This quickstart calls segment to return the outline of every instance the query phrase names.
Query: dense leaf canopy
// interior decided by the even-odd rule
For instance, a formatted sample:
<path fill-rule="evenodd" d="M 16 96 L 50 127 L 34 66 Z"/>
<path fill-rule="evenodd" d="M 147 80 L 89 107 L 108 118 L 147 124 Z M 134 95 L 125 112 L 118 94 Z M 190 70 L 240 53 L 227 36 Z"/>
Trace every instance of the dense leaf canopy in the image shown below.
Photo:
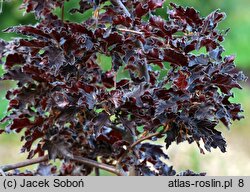
<path fill-rule="evenodd" d="M 162 7 L 164 0 L 99 1 L 79 0 L 79 8 L 72 8 L 71 14 L 78 12 L 82 13 L 92 8 L 94 16 L 81 23 L 68 22 L 53 13 L 56 8 L 63 8 L 64 0 L 24 0 L 22 7 L 25 11 L 34 13 L 39 22 L 33 26 L 17 26 L 6 29 L 8 33 L 14 32 L 26 36 L 26 38 L 18 38 L 8 42 L 0 40 L 0 58 L 6 71 L 1 80 L 14 80 L 18 83 L 16 88 L 7 92 L 6 97 L 9 101 L 8 115 L 1 121 L 10 123 L 3 132 L 21 132 L 24 143 L 21 150 L 28 153 L 28 160 L 37 156 L 44 156 L 47 150 L 50 159 L 58 158 L 65 161 L 58 170 L 48 164 L 40 164 L 37 171 L 24 173 L 15 172 L 14 174 L 43 175 L 57 174 L 62 175 L 89 175 L 93 167 L 69 160 L 74 156 L 80 156 L 116 167 L 126 173 L 133 169 L 136 175 L 175 175 L 173 168 L 167 165 L 164 160 L 169 158 L 166 153 L 172 142 L 180 143 L 184 141 L 196 143 L 202 153 L 206 150 L 211 152 L 211 148 L 219 148 L 222 152 L 226 152 L 226 142 L 220 132 L 216 128 L 220 121 L 229 128 L 232 120 L 240 120 L 242 110 L 240 104 L 230 102 L 233 88 L 241 88 L 239 81 L 245 80 L 245 76 L 235 68 L 234 56 L 224 56 L 221 44 L 227 31 L 217 31 L 218 23 L 225 18 L 225 14 L 215 10 L 206 17 L 201 17 L 197 11 L 192 8 L 186 8 L 170 3 L 167 19 L 155 15 L 154 10 Z M 101 60 L 105 57 L 111 58 L 110 69 L 105 70 L 103 65 L 108 65 Z M 165 148 L 154 141 L 164 138 Z M 179 175 L 196 175 L 192 171 L 186 171 Z"/>

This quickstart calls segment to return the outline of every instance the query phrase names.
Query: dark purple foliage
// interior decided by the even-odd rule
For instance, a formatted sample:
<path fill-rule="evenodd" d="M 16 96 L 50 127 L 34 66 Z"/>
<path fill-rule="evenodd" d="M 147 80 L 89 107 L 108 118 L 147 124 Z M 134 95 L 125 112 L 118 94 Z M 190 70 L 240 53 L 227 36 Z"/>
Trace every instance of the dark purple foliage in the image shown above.
<path fill-rule="evenodd" d="M 4 63 L 5 73 L 1 80 L 13 80 L 17 81 L 17 88 L 7 91 L 6 98 L 10 101 L 7 116 L 1 121 L 10 123 L 3 132 L 13 131 L 23 133 L 22 140 L 24 144 L 21 152 L 28 152 L 29 159 L 37 155 L 42 157 L 47 150 L 50 159 L 60 158 L 65 161 L 59 170 L 49 164 L 40 164 L 35 175 L 89 175 L 93 169 L 85 165 L 69 161 L 70 156 L 75 155 L 95 160 L 100 158 L 103 163 L 114 165 L 118 161 L 120 168 L 126 173 L 133 167 L 137 175 L 177 175 L 172 167 L 167 166 L 162 160 L 167 157 L 162 146 L 153 142 L 164 137 L 166 150 L 173 142 L 180 143 L 186 141 L 197 144 L 201 152 L 204 153 L 201 143 L 208 152 L 213 148 L 219 148 L 222 152 L 226 152 L 226 142 L 220 132 L 216 128 L 220 121 L 229 128 L 232 120 L 240 120 L 242 110 L 240 104 L 230 102 L 233 88 L 241 88 L 239 82 L 247 78 L 235 68 L 233 56 L 222 56 L 224 50 L 221 44 L 225 34 L 216 28 L 219 22 L 224 19 L 225 14 L 216 11 L 205 17 L 201 17 L 197 11 L 192 8 L 185 8 L 171 3 L 167 21 L 159 16 L 154 15 L 154 9 L 162 7 L 164 0 L 154 0 L 144 1 L 132 0 L 123 2 L 131 16 L 127 15 L 115 0 L 103 7 L 104 0 L 97 4 L 89 0 L 79 0 L 79 8 L 72 9 L 71 13 L 78 12 L 82 13 L 94 7 L 95 12 L 94 16 L 81 23 L 66 22 L 54 15 L 53 10 L 58 7 L 63 9 L 64 0 L 24 0 L 22 7 L 28 12 L 34 13 L 40 23 L 34 26 L 19 26 L 8 28 L 5 32 L 14 32 L 27 37 L 7 42 L 0 40 L 0 60 Z M 103 63 L 100 59 L 103 54 L 111 59 L 112 64 L 109 70 L 103 70 Z M 189 170 L 178 175 L 197 175 Z M 120 78 L 122 72 L 129 74 L 126 78 Z M 153 70 L 155 65 L 161 67 L 160 71 Z M 207 53 L 198 53 L 203 47 Z M 144 138 L 149 138 L 142 142 L 137 142 Z M 98 8 L 103 10 L 97 15 Z M 164 78 L 159 74 L 164 71 Z M 153 133 L 155 137 L 147 137 Z M 32 174 L 28 172 L 23 175 Z"/>

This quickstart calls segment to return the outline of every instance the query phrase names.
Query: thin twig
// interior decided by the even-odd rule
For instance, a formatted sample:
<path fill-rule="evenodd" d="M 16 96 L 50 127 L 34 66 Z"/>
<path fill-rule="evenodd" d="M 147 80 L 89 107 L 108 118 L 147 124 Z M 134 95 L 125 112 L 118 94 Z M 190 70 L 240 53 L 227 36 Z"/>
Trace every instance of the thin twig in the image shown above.
<path fill-rule="evenodd" d="M 146 140 L 151 138 L 162 134 L 164 132 L 156 132 L 158 133 L 154 133 L 150 135 L 143 137 L 134 142 L 129 148 L 129 149 L 124 152 L 118 160 L 117 162 L 117 166 L 116 167 L 120 166 L 120 164 L 122 160 L 125 156 L 127 154 L 132 151 L 133 148 L 137 145 Z"/>
<path fill-rule="evenodd" d="M 158 132 L 151 134 L 147 136 L 141 138 L 134 142 L 130 147 L 132 149 L 137 145 L 142 142 L 146 140 L 151 139 L 151 138 L 162 134 L 162 132 Z"/>
<path fill-rule="evenodd" d="M 126 32 L 131 33 L 138 35 L 144 35 L 144 32 L 132 30 L 130 29 L 120 28 L 118 28 L 116 29 L 122 32 Z M 165 39 L 161 37 L 151 36 L 150 38 L 154 39 L 158 41 L 163 42 L 164 40 Z M 180 38 L 184 36 L 178 35 L 172 35 L 173 38 Z"/>
<path fill-rule="evenodd" d="M 145 33 L 138 31 L 133 30 L 122 28 L 118 28 L 118 30 L 124 32 L 128 32 L 140 35 L 143 35 Z"/>
<path fill-rule="evenodd" d="M 61 20 L 64 21 L 64 9 L 65 11 L 64 2 L 61 9 Z"/>
<path fill-rule="evenodd" d="M 170 128 L 169 124 L 165 125 L 165 126 L 164 130 L 163 130 L 159 132 L 158 132 L 145 136 L 142 137 L 133 143 L 130 147 L 130 149 L 133 149 L 135 146 L 144 141 L 152 138 L 153 137 L 158 136 L 167 132 Z"/>
<path fill-rule="evenodd" d="M 118 28 L 116 29 L 122 32 L 126 32 L 131 33 L 138 35 L 144 35 L 144 32 L 138 31 L 133 30 L 124 28 Z M 161 37 L 151 36 L 150 38 L 154 39 L 161 42 L 164 42 L 165 39 Z M 173 38 L 180 38 L 184 37 L 184 35 L 172 35 Z M 188 37 L 192 37 L 193 35 L 191 34 L 185 35 Z"/>

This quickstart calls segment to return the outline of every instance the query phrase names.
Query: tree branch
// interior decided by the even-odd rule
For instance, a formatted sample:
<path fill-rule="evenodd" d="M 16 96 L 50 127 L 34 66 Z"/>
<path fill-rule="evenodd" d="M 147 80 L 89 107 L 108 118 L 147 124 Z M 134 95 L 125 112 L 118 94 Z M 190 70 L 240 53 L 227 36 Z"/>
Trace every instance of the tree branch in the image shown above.
<path fill-rule="evenodd" d="M 119 176 L 125 176 L 125 174 L 120 171 L 113 166 L 98 162 L 87 158 L 75 156 L 70 156 L 70 159 L 73 161 L 79 162 L 90 166 L 108 171 L 115 174 Z M 24 167 L 35 164 L 50 160 L 49 159 L 47 154 L 46 156 L 35 158 L 37 159 L 31 159 L 21 162 L 15 164 L 0 166 L 0 170 L 4 173 L 4 172 L 19 168 Z M 68 154 L 67 157 L 69 157 Z"/>
<path fill-rule="evenodd" d="M 124 174 L 113 166 L 108 165 L 103 163 L 100 163 L 96 161 L 86 158 L 82 157 L 75 156 L 71 158 L 71 160 L 83 163 L 84 164 L 94 167 L 102 169 L 115 174 L 119 176 L 124 176 Z"/>
<path fill-rule="evenodd" d="M 4 172 L 19 168 L 24 167 L 35 164 L 43 162 L 48 160 L 48 155 L 44 155 L 46 156 L 39 157 L 35 159 L 29 159 L 25 161 L 14 164 L 7 165 L 1 166 L 0 165 L 0 169 Z"/>

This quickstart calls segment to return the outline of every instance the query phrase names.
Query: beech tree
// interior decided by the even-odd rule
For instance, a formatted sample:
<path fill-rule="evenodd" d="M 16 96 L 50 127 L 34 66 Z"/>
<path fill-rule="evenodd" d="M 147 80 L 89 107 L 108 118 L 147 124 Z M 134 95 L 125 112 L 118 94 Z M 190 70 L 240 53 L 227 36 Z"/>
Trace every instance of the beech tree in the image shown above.
<path fill-rule="evenodd" d="M 186 141 L 190 144 L 196 144 L 201 153 L 210 152 L 212 148 L 217 148 L 226 153 L 226 141 L 216 128 L 220 121 L 229 129 L 232 121 L 241 119 L 241 105 L 230 101 L 233 96 L 232 88 L 241 88 L 239 82 L 246 79 L 243 73 L 236 69 L 233 56 L 224 56 L 224 49 L 221 44 L 228 30 L 221 31 L 217 29 L 218 24 L 225 18 L 225 14 L 217 10 L 203 18 L 194 8 L 184 7 L 171 3 L 167 9 L 168 19 L 155 15 L 155 10 L 163 6 L 164 0 L 79 0 L 79 7 L 72 7 L 69 14 L 82 13 L 92 9 L 92 16 L 79 23 L 65 20 L 64 0 L 23 0 L 21 8 L 27 13 L 34 13 L 38 24 L 13 26 L 5 30 L 6 33 L 15 33 L 23 35 L 10 41 L 0 40 L 0 59 L 5 71 L 0 81 L 15 80 L 17 87 L 6 92 L 6 99 L 9 100 L 8 113 L 1 121 L 9 124 L 0 133 L 5 134 L 14 132 L 21 135 L 21 152 L 27 153 L 27 160 L 16 164 L 1 166 L 1 175 L 90 175 L 94 169 L 97 176 L 100 168 L 118 175 L 135 175 L 139 176 L 158 175 L 170 176 L 177 175 L 205 175 L 205 173 L 195 173 L 189 170 L 177 173 L 172 166 L 167 165 L 165 159 L 168 159 L 167 150 L 173 142 L 180 143 Z M 18 169 L 32 164 L 39 164 L 36 170 L 18 171 Z M 54 159 L 60 159 L 61 165 L 56 167 L 53 163 Z M 55 9 L 61 9 L 61 15 L 56 14 Z"/>

